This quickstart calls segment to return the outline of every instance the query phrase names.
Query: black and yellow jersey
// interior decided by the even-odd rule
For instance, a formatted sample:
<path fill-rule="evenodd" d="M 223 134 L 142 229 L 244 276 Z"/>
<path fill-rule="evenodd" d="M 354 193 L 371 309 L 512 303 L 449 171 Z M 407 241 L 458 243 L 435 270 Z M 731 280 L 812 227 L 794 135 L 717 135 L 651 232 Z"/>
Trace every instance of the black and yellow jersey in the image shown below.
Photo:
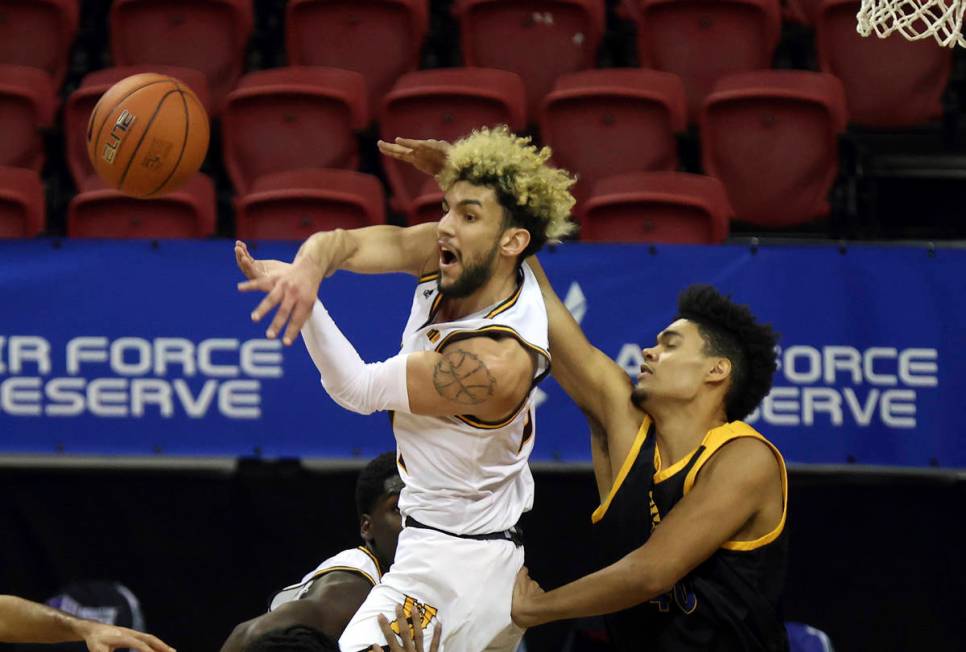
<path fill-rule="evenodd" d="M 699 471 L 722 445 L 737 438 L 751 437 L 767 443 L 777 458 L 782 474 L 784 508 L 780 522 L 772 531 L 755 541 L 729 541 L 675 585 L 670 592 L 647 603 L 605 617 L 611 639 L 619 652 L 740 651 L 775 651 L 789 649 L 779 606 L 786 566 L 787 544 L 784 528 L 787 509 L 787 472 L 779 450 L 744 422 L 735 421 L 709 431 L 696 449 L 665 469 L 662 465 L 652 422 L 646 417 L 610 492 L 592 517 L 602 565 L 612 564 L 644 544 L 658 523 L 693 486 Z"/>

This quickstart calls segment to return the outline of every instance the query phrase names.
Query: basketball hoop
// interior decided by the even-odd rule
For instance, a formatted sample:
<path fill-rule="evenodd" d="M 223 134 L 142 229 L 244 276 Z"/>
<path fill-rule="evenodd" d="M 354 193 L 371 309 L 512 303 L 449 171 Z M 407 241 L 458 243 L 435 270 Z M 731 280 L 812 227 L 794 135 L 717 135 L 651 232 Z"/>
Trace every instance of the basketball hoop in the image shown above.
<path fill-rule="evenodd" d="M 861 7 L 857 16 L 858 22 L 857 31 L 863 36 L 868 36 L 873 32 L 881 39 L 895 32 L 912 41 L 933 37 L 943 47 L 966 46 L 966 38 L 963 33 L 964 10 L 966 12 L 966 0 L 861 0 Z"/>

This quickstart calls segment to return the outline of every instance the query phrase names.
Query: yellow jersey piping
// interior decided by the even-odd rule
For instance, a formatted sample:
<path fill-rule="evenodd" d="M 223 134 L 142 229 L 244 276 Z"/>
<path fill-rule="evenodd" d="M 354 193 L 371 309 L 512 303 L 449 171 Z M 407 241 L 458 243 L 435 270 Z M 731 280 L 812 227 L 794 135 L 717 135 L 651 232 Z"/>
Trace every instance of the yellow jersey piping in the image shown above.
<path fill-rule="evenodd" d="M 369 549 L 364 546 L 358 546 L 357 548 L 368 556 L 373 562 L 377 570 L 377 573 L 381 580 L 383 572 L 381 565 L 378 559 Z"/>
<path fill-rule="evenodd" d="M 312 576 L 309 581 L 314 581 L 323 576 L 332 572 L 348 572 L 360 575 L 370 582 L 374 587 L 379 583 L 371 577 L 372 576 L 358 568 L 347 566 L 333 566 L 319 571 Z"/>
<path fill-rule="evenodd" d="M 594 524 L 598 523 L 605 515 L 610 505 L 630 471 L 639 454 L 641 448 L 646 439 L 651 424 L 651 420 L 649 416 L 645 416 L 633 443 L 612 486 L 608 495 L 604 501 L 593 513 L 591 519 Z"/>
<path fill-rule="evenodd" d="M 766 444 L 774 454 L 779 464 L 781 472 L 783 503 L 782 515 L 779 522 L 773 530 L 754 540 L 733 540 L 723 543 L 721 547 L 728 550 L 737 551 L 750 551 L 764 546 L 774 541 L 783 531 L 787 515 L 788 489 L 787 470 L 784 460 L 777 448 L 753 428 L 742 422 L 733 422 L 727 425 L 728 430 L 724 437 L 711 443 L 706 449 L 685 478 L 683 494 L 687 495 L 695 483 L 699 471 L 715 452 L 727 443 L 740 438 L 754 438 Z M 715 429 L 709 432 L 709 436 L 719 430 Z"/>

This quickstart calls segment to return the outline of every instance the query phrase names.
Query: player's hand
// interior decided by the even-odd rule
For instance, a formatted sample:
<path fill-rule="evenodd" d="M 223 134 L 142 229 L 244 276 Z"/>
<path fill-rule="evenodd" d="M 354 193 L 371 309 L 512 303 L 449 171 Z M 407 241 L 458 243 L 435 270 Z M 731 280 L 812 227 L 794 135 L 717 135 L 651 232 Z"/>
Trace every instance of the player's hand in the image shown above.
<path fill-rule="evenodd" d="M 240 270 L 246 278 L 250 280 L 263 278 L 271 274 L 285 270 L 293 266 L 289 263 L 272 259 L 254 259 L 251 255 L 245 243 L 241 241 L 236 241 L 234 248 L 236 263 Z"/>
<path fill-rule="evenodd" d="M 421 624 L 422 618 L 418 615 L 412 619 L 413 627 L 411 631 L 409 624 L 409 619 L 405 617 L 401 604 L 396 606 L 396 621 L 399 625 L 400 632 L 398 636 L 394 633 L 388 620 L 381 613 L 377 618 L 381 629 L 387 641 L 389 652 L 425 652 Z M 441 638 L 441 625 L 437 622 L 428 652 L 438 652 Z M 382 648 L 378 645 L 373 645 L 370 652 L 382 652 Z"/>
<path fill-rule="evenodd" d="M 83 638 L 90 652 L 111 652 L 118 649 L 127 649 L 137 652 L 175 652 L 175 650 L 159 639 L 151 635 L 126 628 L 91 622 L 89 625 L 85 622 Z"/>
<path fill-rule="evenodd" d="M 266 331 L 266 336 L 270 339 L 274 339 L 280 335 L 284 327 L 283 344 L 290 345 L 294 342 L 300 330 L 311 314 L 324 275 L 318 263 L 310 257 L 306 256 L 285 267 L 278 267 L 262 276 L 238 284 L 238 289 L 243 292 L 260 291 L 268 294 L 251 314 L 252 321 L 258 322 L 274 308 L 278 308 L 274 318 Z"/>
<path fill-rule="evenodd" d="M 445 165 L 451 145 L 447 141 L 435 140 L 417 140 L 397 137 L 393 143 L 379 140 L 377 144 L 381 153 L 389 157 L 408 163 L 424 173 L 434 176 L 440 173 Z"/>
<path fill-rule="evenodd" d="M 515 582 L 512 596 L 511 619 L 518 627 L 527 628 L 540 624 L 530 613 L 535 599 L 542 595 L 544 591 L 537 582 L 530 578 L 526 567 L 522 567 L 518 573 Z"/>

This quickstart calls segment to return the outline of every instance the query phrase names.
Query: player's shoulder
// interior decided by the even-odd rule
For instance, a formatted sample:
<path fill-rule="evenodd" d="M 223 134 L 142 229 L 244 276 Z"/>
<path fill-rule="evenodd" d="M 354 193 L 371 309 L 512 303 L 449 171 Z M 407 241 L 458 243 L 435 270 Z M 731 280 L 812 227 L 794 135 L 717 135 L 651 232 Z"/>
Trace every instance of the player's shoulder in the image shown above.
<path fill-rule="evenodd" d="M 381 579 L 382 571 L 378 559 L 366 548 L 359 546 L 341 551 L 320 563 L 305 579 L 312 579 L 338 572 L 344 572 L 359 576 L 365 579 L 373 585 L 378 584 Z"/>
<path fill-rule="evenodd" d="M 714 431 L 705 443 L 708 453 L 701 476 L 726 476 L 747 485 L 766 485 L 775 481 L 784 470 L 784 463 L 776 447 L 760 433 L 749 425 L 739 421 L 727 425 Z"/>

